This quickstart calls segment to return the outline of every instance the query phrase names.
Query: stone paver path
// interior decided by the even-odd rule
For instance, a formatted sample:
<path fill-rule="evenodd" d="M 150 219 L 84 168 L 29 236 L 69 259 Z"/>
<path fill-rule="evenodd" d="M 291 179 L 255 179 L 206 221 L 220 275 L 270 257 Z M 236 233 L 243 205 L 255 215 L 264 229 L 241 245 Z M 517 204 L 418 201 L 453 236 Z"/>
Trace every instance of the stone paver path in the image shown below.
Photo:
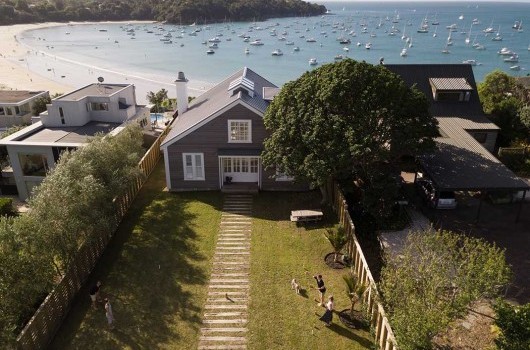
<path fill-rule="evenodd" d="M 250 255 L 252 199 L 252 195 L 233 195 L 226 195 L 224 203 L 216 249 L 214 257 L 212 273 L 210 280 L 198 350 L 247 349 L 247 329 L 249 290 Z"/>

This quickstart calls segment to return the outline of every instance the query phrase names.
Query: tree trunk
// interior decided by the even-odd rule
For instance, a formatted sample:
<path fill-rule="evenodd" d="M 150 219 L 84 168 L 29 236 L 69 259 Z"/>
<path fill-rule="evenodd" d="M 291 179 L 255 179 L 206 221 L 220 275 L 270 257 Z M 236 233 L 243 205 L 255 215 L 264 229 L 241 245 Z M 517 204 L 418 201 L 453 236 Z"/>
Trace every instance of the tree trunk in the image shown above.
<path fill-rule="evenodd" d="M 322 195 L 321 205 L 327 205 L 329 201 L 329 194 L 327 188 L 327 187 L 325 184 L 320 186 L 320 190 Z"/>

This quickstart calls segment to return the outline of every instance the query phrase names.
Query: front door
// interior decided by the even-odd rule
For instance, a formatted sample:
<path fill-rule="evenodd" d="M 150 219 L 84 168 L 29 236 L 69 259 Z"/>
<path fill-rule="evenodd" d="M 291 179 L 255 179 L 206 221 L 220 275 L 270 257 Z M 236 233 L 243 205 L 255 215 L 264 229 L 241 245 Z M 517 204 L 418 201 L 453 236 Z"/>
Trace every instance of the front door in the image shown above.
<path fill-rule="evenodd" d="M 233 157 L 221 157 L 221 163 L 222 167 L 221 169 L 222 181 L 226 183 L 227 177 L 231 178 L 231 182 L 238 183 L 236 182 L 255 183 L 259 183 L 259 157 L 247 157 L 235 156 Z"/>

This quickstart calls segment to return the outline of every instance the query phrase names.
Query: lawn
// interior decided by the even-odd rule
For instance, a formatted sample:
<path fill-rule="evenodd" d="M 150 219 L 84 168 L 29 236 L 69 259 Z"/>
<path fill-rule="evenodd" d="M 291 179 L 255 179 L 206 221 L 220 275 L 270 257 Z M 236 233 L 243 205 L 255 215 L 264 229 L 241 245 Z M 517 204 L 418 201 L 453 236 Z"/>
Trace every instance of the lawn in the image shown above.
<path fill-rule="evenodd" d="M 320 194 L 316 192 L 306 193 L 265 193 L 256 196 L 253 206 L 254 219 L 252 232 L 251 259 L 251 281 L 249 319 L 249 349 L 369 349 L 373 339 L 368 331 L 350 330 L 340 322 L 336 313 L 334 317 L 334 324 L 328 328 L 317 318 L 324 313 L 324 308 L 318 306 L 315 300 L 318 296 L 317 291 L 309 287 L 316 285 L 313 275 L 322 273 L 329 295 L 333 294 L 335 299 L 335 309 L 339 311 L 350 307 L 345 284 L 341 277 L 347 273 L 345 270 L 331 270 L 324 262 L 324 256 L 332 251 L 332 247 L 325 237 L 325 227 L 333 225 L 335 217 L 332 213 L 325 213 L 328 221 L 299 228 L 289 221 L 290 210 L 307 209 L 319 207 Z M 290 281 L 295 277 L 306 292 L 297 296 L 290 288 Z"/>
<path fill-rule="evenodd" d="M 162 191 L 165 186 L 164 168 L 162 161 L 139 194 L 85 287 L 81 291 L 50 348 L 54 349 L 197 349 L 202 316 L 220 219 L 223 195 L 217 192 L 170 193 Z M 341 324 L 336 314 L 332 326 L 327 328 L 317 319 L 325 310 L 314 301 L 318 292 L 308 287 L 315 285 L 312 274 L 322 273 L 329 293 L 335 296 L 337 311 L 349 307 L 342 276 L 346 271 L 331 270 L 324 264 L 323 257 L 333 250 L 324 235 L 324 227 L 333 225 L 335 215 L 326 213 L 327 221 L 305 228 L 298 228 L 289 221 L 289 212 L 294 209 L 319 207 L 319 193 L 263 193 L 254 197 L 251 263 L 251 283 L 248 332 L 249 349 L 369 349 L 372 336 L 366 331 L 350 330 Z M 98 280 L 103 281 L 102 293 L 111 297 L 116 321 L 116 330 L 108 331 L 102 304 L 97 311 L 91 308 L 87 288 Z M 295 277 L 306 291 L 299 296 L 290 289 L 290 280 Z"/>
<path fill-rule="evenodd" d="M 165 182 L 163 162 L 160 162 L 152 175 L 139 194 L 96 268 L 88 285 L 101 280 L 103 293 L 110 296 L 116 321 L 116 330 L 108 331 L 103 306 L 96 310 L 91 309 L 87 286 L 81 291 L 62 327 L 59 331 L 51 347 L 55 349 L 190 349 L 197 348 L 202 311 L 205 302 L 216 236 L 219 225 L 222 194 L 215 192 L 174 193 L 163 192 Z"/>

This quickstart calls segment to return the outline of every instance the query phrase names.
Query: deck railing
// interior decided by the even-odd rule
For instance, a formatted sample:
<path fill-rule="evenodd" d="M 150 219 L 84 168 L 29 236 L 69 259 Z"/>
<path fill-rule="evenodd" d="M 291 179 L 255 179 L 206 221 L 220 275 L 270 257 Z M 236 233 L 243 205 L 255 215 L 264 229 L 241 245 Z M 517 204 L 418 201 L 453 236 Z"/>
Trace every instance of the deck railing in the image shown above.
<path fill-rule="evenodd" d="M 332 199 L 333 207 L 337 214 L 341 225 L 345 228 L 346 232 L 351 238 L 347 247 L 347 251 L 353 263 L 352 272 L 356 273 L 361 283 L 369 286 L 363 300 L 367 308 L 367 312 L 371 317 L 371 324 L 375 331 L 375 339 L 380 350 L 396 350 L 398 349 L 395 337 L 382 305 L 378 300 L 378 289 L 360 245 L 355 234 L 355 227 L 348 211 L 348 205 L 338 185 L 339 184 L 333 183 Z"/>
<path fill-rule="evenodd" d="M 45 349 L 50 343 L 67 315 L 73 300 L 92 271 L 107 246 L 115 231 L 111 233 L 106 232 L 97 235 L 81 246 L 76 257 L 60 281 L 49 294 L 22 331 L 17 338 L 17 348 L 26 350 Z M 135 197 L 159 161 L 161 153 L 160 148 L 161 143 L 171 128 L 167 127 L 159 136 L 139 162 L 138 166 L 145 176 L 132 184 L 126 193 L 116 198 L 115 202 L 117 225 L 121 222 Z"/>

